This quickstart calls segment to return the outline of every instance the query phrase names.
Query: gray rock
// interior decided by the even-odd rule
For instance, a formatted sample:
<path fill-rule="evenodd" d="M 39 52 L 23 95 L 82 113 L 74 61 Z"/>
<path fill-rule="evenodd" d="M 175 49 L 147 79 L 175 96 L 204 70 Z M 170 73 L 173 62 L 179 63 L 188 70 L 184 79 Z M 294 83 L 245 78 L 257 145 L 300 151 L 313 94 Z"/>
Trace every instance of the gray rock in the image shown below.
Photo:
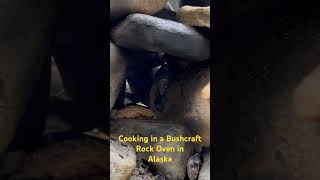
<path fill-rule="evenodd" d="M 113 180 L 127 180 L 131 176 L 134 169 L 136 165 L 136 154 L 134 150 L 131 146 L 130 144 L 125 143 L 117 141 L 112 138 L 110 140 L 110 179 Z"/>
<path fill-rule="evenodd" d="M 137 167 L 134 169 L 133 176 L 131 176 L 129 180 L 166 180 L 165 176 L 161 175 L 155 175 L 149 170 L 150 168 L 151 167 L 145 164 L 141 161 L 138 161 L 137 163 Z"/>
<path fill-rule="evenodd" d="M 203 157 L 204 161 L 200 170 L 199 176 L 198 180 L 210 180 L 210 151 L 209 151 L 207 152 L 203 155 Z"/>
<path fill-rule="evenodd" d="M 206 60 L 210 58 L 210 44 L 209 40 L 205 38 L 198 32 L 193 28 L 184 24 L 151 16 L 142 14 L 134 14 L 130 15 L 112 31 L 112 38 L 115 44 L 122 47 L 135 49 L 138 50 L 145 50 L 155 52 L 160 52 L 191 60 L 200 61 Z"/>
<path fill-rule="evenodd" d="M 167 3 L 167 0 L 110 0 L 110 19 L 113 20 L 127 15 L 133 13 L 138 13 L 149 14 L 151 15 L 156 13 L 165 7 Z"/>
<path fill-rule="evenodd" d="M 181 0 L 169 0 L 169 2 L 175 11 L 176 11 L 180 8 L 181 4 Z"/>
<path fill-rule="evenodd" d="M 120 91 L 122 85 L 125 79 L 126 72 L 127 66 L 127 61 L 126 61 L 124 56 L 121 52 L 119 48 L 117 47 L 112 43 L 110 43 L 110 110 L 111 110 L 115 103 Z"/>
<path fill-rule="evenodd" d="M 149 153 L 145 152 L 143 153 L 139 152 L 136 157 L 139 159 L 145 159 L 147 162 L 149 158 L 154 156 L 159 157 L 172 157 L 172 162 L 150 162 L 159 172 L 161 174 L 165 175 L 167 179 L 182 179 L 186 176 L 186 172 L 187 162 L 189 158 L 192 154 L 196 145 L 194 143 L 186 142 L 159 142 L 161 141 L 153 142 L 149 142 L 146 144 L 142 142 L 130 143 L 134 148 L 138 145 L 145 146 L 151 145 L 153 147 L 160 145 L 163 147 L 175 147 L 175 151 L 177 146 L 184 147 L 184 153 L 170 152 L 153 152 Z M 174 123 L 154 121 L 152 120 L 135 120 L 131 119 L 129 120 L 123 120 L 111 121 L 111 131 L 116 135 L 132 136 L 133 135 L 146 137 L 150 137 L 152 135 L 159 138 L 159 137 L 168 135 L 177 136 L 181 135 L 186 136 L 190 135 L 190 132 L 182 125 Z"/>
<path fill-rule="evenodd" d="M 190 180 L 196 180 L 199 174 L 200 168 L 202 164 L 201 160 L 200 155 L 201 154 L 197 153 L 191 157 L 190 158 L 188 161 L 187 166 L 187 173 Z"/>
<path fill-rule="evenodd" d="M 171 2 L 167 2 L 167 3 L 164 9 L 171 11 L 174 11 L 174 9 L 170 3 Z"/>
<path fill-rule="evenodd" d="M 63 82 L 60 71 L 59 70 L 55 62 L 56 61 L 52 61 L 51 72 L 51 79 L 50 92 L 50 96 L 53 97 L 67 97 L 63 83 Z"/>

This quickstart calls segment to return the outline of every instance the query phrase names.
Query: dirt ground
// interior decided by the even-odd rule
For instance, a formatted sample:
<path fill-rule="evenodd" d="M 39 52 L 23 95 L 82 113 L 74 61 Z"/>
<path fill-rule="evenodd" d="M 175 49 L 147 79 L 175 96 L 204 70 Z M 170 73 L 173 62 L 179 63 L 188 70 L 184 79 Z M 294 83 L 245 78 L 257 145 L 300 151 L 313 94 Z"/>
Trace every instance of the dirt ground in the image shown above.
<path fill-rule="evenodd" d="M 108 166 L 107 168 L 108 156 L 107 141 L 97 139 L 85 136 L 70 136 L 62 135 L 71 128 L 66 124 L 58 118 L 60 117 L 50 114 L 47 120 L 47 127 L 46 134 L 55 133 L 59 135 L 54 138 L 48 135 L 46 142 L 39 148 L 32 152 L 11 152 L 8 158 L 6 168 L 11 169 L 11 175 L 7 175 L 6 177 L 0 177 L 0 179 L 17 180 L 107 180 Z"/>

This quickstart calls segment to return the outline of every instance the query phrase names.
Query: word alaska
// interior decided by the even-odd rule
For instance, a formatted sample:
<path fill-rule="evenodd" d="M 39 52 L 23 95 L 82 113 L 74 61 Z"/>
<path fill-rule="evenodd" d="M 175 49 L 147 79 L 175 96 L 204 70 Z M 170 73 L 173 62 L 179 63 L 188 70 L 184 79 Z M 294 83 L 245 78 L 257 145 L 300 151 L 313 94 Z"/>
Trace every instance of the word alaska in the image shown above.
<path fill-rule="evenodd" d="M 168 157 L 164 155 L 165 156 L 160 157 L 154 156 L 149 156 L 148 161 L 148 162 L 159 163 L 169 163 L 173 161 L 172 158 L 173 157 Z"/>

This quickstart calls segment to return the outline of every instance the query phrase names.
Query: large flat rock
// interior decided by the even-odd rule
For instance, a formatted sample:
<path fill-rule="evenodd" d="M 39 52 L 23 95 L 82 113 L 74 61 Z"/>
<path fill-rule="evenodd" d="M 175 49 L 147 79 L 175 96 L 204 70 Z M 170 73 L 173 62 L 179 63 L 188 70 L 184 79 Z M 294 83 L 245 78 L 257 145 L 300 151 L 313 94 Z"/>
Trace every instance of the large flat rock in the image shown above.
<path fill-rule="evenodd" d="M 115 44 L 122 47 L 135 49 L 138 50 L 145 50 L 155 52 L 161 52 L 186 59 L 200 61 L 206 60 L 210 58 L 210 41 L 204 37 L 192 27 L 184 24 L 147 15 L 138 13 L 130 15 L 112 31 L 112 38 Z"/>

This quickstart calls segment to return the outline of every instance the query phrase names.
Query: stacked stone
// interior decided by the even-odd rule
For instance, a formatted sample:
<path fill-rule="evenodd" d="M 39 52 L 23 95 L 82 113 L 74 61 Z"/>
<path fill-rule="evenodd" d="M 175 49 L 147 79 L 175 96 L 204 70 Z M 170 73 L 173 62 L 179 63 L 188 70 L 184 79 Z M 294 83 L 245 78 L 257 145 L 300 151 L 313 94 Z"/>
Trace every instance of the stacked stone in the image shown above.
<path fill-rule="evenodd" d="M 112 136 L 123 135 L 131 136 L 138 134 L 146 136 L 164 136 L 168 134 L 175 136 L 184 135 L 182 136 L 199 135 L 203 138 L 200 144 L 187 143 L 161 142 L 161 146 L 175 146 L 179 145 L 185 147 L 185 153 L 163 153 L 155 152 L 151 155 L 160 156 L 165 155 L 174 157 L 173 163 L 151 163 L 156 170 L 154 176 L 147 173 L 150 179 L 183 179 L 187 176 L 191 179 L 209 179 L 210 160 L 208 152 L 210 145 L 210 70 L 209 66 L 210 56 L 210 42 L 207 36 L 210 26 L 210 6 L 203 7 L 199 6 L 189 6 L 186 1 L 175 0 L 173 4 L 166 0 L 110 0 L 110 20 L 111 24 L 110 61 L 110 111 L 112 111 L 111 130 Z M 142 179 L 139 168 L 135 170 L 138 165 L 135 163 L 147 158 L 148 154 L 144 153 L 136 154 L 132 148 L 126 148 L 130 156 L 121 155 L 122 146 L 115 146 L 110 148 L 112 152 L 110 170 L 112 179 Z M 153 112 L 147 113 L 150 120 L 124 120 L 129 117 L 123 114 L 124 109 L 130 109 L 130 114 L 140 118 L 145 113 L 132 113 L 133 109 L 137 110 L 143 108 Z M 128 108 L 128 100 L 133 104 L 144 104 L 141 108 Z M 202 158 L 197 160 L 193 157 L 197 153 L 202 153 Z M 117 153 L 122 158 L 128 158 L 127 162 L 118 159 Z M 191 167 L 195 164 L 199 165 L 197 170 Z M 115 138 L 111 146 L 118 144 Z M 124 146 L 132 146 L 137 145 L 128 143 Z M 156 146 L 158 142 L 149 145 Z M 211 1 L 206 1 L 207 6 Z M 127 164 L 131 161 L 135 164 Z M 204 3 L 204 0 L 198 2 Z M 193 163 L 198 161 L 202 163 Z"/>

